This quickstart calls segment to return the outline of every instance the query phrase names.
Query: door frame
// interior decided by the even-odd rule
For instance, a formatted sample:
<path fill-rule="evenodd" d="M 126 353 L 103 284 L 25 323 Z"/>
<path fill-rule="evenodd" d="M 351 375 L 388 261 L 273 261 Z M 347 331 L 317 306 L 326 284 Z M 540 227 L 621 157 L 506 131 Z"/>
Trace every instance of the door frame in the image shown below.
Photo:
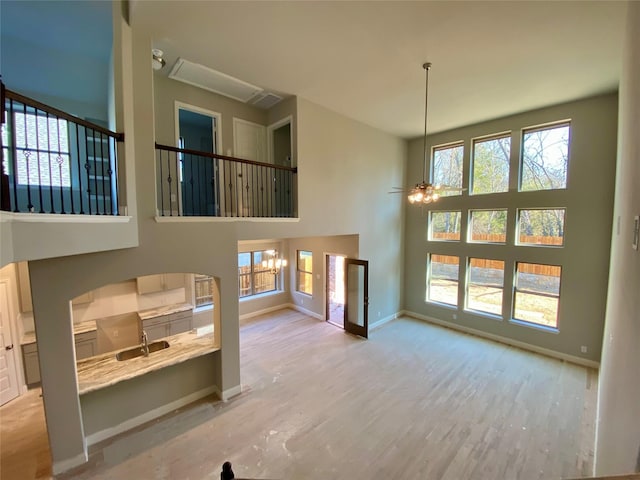
<path fill-rule="evenodd" d="M 294 165 L 294 161 L 293 136 L 293 115 L 289 115 L 267 126 L 267 162 L 273 164 L 275 163 L 274 156 L 274 141 L 273 139 L 274 135 L 274 131 L 288 124 L 290 125 L 290 139 L 291 161 L 291 167 L 295 166 Z"/>
<path fill-rule="evenodd" d="M 10 340 L 12 345 L 14 378 L 16 382 L 15 386 L 17 394 L 13 399 L 17 398 L 23 394 L 26 390 L 25 380 L 22 371 L 22 363 L 21 346 L 18 337 L 18 331 L 14 309 L 16 297 L 15 284 L 3 277 L 0 281 L 0 285 L 4 285 L 6 294 L 7 320 L 7 328 L 9 328 Z"/>
<path fill-rule="evenodd" d="M 369 260 L 364 260 L 345 257 L 345 280 L 344 284 L 345 292 L 344 321 L 344 328 L 346 332 L 360 336 L 364 338 L 368 338 L 368 308 L 369 304 L 368 281 L 368 270 Z M 354 323 L 348 321 L 349 307 L 349 265 L 358 265 L 364 267 L 364 280 L 363 305 L 363 326 L 360 326 Z"/>
<path fill-rule="evenodd" d="M 213 122 L 214 153 L 218 154 L 222 154 L 223 150 L 222 141 L 222 114 L 218 112 L 212 111 L 176 100 L 174 103 L 174 122 L 175 146 L 179 148 L 180 129 L 179 112 L 181 109 L 213 118 Z M 177 181 L 178 187 L 178 207 L 179 215 L 183 216 L 182 193 L 182 182 Z M 224 195 L 220 195 L 220 203 L 219 207 L 221 213 L 223 211 Z M 219 175 L 219 190 L 224 193 L 224 186 Z M 179 162 L 176 155 L 176 174 L 179 178 Z"/>
<path fill-rule="evenodd" d="M 329 322 L 330 313 L 329 302 L 329 288 L 330 258 L 331 256 L 347 258 L 349 256 L 343 253 L 323 252 L 325 257 L 324 268 L 324 296 L 325 294 L 324 303 L 324 320 L 327 322 L 332 323 L 332 325 L 336 325 L 335 323 Z M 344 329 L 344 318 L 343 320 L 342 328 Z M 344 284 L 345 279 L 343 279 Z"/>

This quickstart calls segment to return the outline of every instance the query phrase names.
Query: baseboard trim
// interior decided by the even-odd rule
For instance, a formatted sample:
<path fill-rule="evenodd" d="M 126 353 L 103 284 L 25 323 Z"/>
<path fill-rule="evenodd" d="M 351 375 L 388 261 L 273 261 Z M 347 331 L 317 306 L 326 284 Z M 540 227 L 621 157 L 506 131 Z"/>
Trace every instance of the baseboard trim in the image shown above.
<path fill-rule="evenodd" d="M 214 393 L 218 393 L 217 386 L 210 386 L 174 401 L 151 410 L 140 415 L 125 421 L 115 426 L 91 434 L 86 437 L 86 442 L 87 446 L 91 446 L 102 441 L 129 430 L 191 403 Z"/>
<path fill-rule="evenodd" d="M 599 369 L 600 363 L 598 362 L 555 351 L 516 340 L 464 326 L 455 324 L 414 312 L 403 310 L 398 315 L 403 315 L 437 325 L 491 340 L 530 351 L 591 368 Z"/>
<path fill-rule="evenodd" d="M 396 313 L 395 313 L 369 325 L 369 331 L 375 330 L 380 328 L 386 324 L 396 319 L 400 316 L 400 312 Z"/>
<path fill-rule="evenodd" d="M 287 304 L 282 307 L 287 308 L 289 308 L 300 312 L 306 315 L 310 316 L 319 320 L 323 320 L 324 322 L 324 319 L 322 315 L 311 311 L 304 308 L 304 307 L 294 304 Z"/>
<path fill-rule="evenodd" d="M 64 460 L 52 463 L 52 471 L 53 475 L 57 475 L 65 472 L 81 465 L 88 461 L 88 455 L 85 448 L 84 452 L 74 457 Z"/>
<path fill-rule="evenodd" d="M 246 320 L 265 314 L 284 309 L 290 308 L 291 304 L 282 304 L 250 312 L 239 316 L 239 320 L 242 321 Z"/>
<path fill-rule="evenodd" d="M 216 392 L 223 402 L 227 402 L 228 401 L 232 398 L 242 393 L 241 385 L 237 385 L 237 386 L 221 391 L 217 388 L 216 387 Z"/>

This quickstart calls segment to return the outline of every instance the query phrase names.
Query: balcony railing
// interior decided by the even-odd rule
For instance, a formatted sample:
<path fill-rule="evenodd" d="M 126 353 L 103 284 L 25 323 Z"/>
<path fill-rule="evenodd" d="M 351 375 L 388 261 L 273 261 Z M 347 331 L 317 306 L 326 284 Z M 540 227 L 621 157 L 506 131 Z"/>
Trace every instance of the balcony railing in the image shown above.
<path fill-rule="evenodd" d="M 113 132 L 100 126 L 6 89 L 2 83 L 2 144 L 2 172 L 0 185 L 1 209 L 12 212 L 61 214 L 118 215 L 118 174 L 117 143 L 124 141 L 124 134 Z"/>
<path fill-rule="evenodd" d="M 297 168 L 253 161 L 187 149 L 182 149 L 156 143 L 156 170 L 158 185 L 157 207 L 160 216 L 261 217 L 279 218 L 295 216 L 295 203 L 297 184 Z"/>

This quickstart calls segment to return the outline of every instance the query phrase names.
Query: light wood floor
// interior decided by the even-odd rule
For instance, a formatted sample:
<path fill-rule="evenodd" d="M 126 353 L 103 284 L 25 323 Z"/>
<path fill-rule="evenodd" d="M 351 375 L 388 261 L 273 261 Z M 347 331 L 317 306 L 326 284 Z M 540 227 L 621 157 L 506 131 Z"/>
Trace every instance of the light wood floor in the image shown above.
<path fill-rule="evenodd" d="M 63 478 L 97 479 L 218 479 L 222 462 L 231 460 L 237 477 L 284 479 L 556 479 L 591 475 L 592 468 L 597 378 L 596 371 L 410 319 L 398 319 L 371 333 L 368 342 L 346 334 L 340 329 L 288 309 L 251 320 L 241 328 L 241 368 L 243 393 L 226 404 L 207 399 L 106 442 L 92 451 L 89 465 Z M 19 474 L 5 460 L 5 453 L 20 449 L 23 460 L 39 456 L 41 439 L 33 439 L 33 450 L 18 431 L 11 431 L 7 417 L 15 414 L 12 403 L 0 409 L 2 440 L 2 480 L 38 478 L 38 467 Z M 21 423 L 42 422 L 42 417 L 22 415 Z"/>

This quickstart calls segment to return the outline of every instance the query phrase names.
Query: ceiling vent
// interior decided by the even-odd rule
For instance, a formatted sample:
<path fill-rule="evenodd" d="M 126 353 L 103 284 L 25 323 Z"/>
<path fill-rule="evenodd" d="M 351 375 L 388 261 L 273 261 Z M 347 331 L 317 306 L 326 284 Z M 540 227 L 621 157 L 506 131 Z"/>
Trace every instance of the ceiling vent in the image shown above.
<path fill-rule="evenodd" d="M 268 109 L 282 100 L 282 97 L 269 92 L 263 92 L 258 93 L 255 97 L 251 99 L 250 104 L 263 109 Z"/>
<path fill-rule="evenodd" d="M 262 88 L 256 86 L 230 76 L 199 64 L 191 62 L 180 57 L 176 62 L 168 76 L 171 78 L 236 100 L 245 103 L 252 99 L 262 92 Z"/>

